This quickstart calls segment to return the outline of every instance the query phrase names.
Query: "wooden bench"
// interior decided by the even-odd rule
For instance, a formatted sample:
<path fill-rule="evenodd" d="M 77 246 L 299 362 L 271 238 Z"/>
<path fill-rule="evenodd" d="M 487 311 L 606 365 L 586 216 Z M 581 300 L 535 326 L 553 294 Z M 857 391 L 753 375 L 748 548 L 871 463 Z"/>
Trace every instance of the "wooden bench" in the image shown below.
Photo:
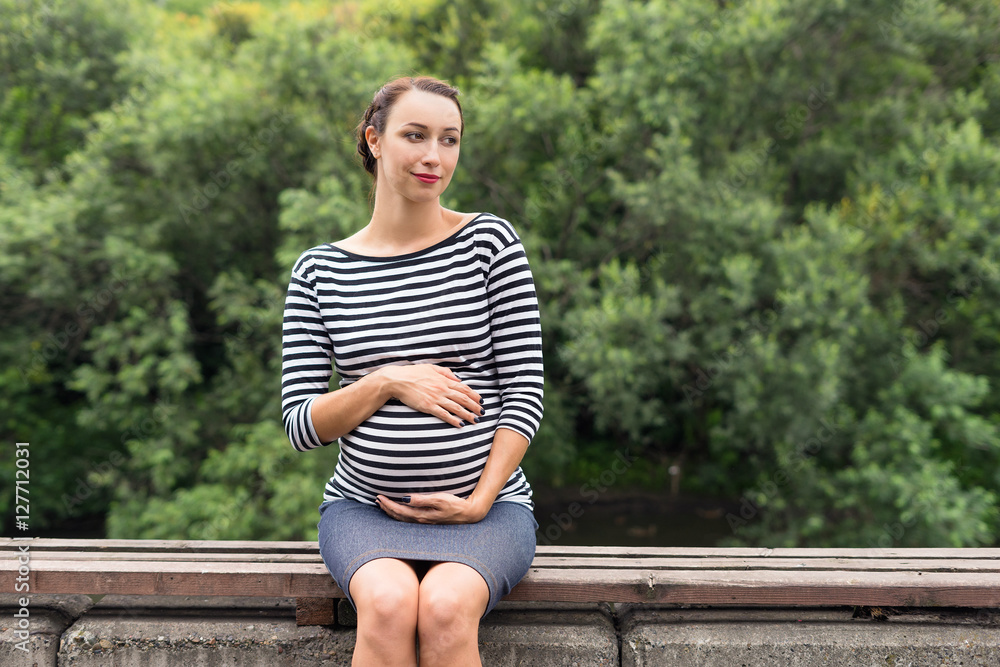
<path fill-rule="evenodd" d="M 1000 549 L 862 549 L 666 548 L 539 546 L 530 571 L 505 600 L 560 602 L 654 603 L 659 605 L 810 607 L 860 606 L 1000 608 Z M 291 542 L 30 539 L 0 538 L 0 592 L 14 593 L 20 576 L 18 556 L 27 548 L 30 594 L 255 596 L 296 598 L 298 625 L 332 625 L 336 599 L 345 597 L 324 567 L 315 542 Z"/>

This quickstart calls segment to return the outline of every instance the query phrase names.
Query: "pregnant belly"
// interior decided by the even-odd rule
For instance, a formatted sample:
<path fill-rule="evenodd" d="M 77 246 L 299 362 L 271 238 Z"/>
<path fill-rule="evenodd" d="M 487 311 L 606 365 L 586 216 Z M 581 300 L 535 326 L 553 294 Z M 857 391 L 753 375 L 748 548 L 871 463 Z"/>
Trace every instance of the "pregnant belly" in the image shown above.
<path fill-rule="evenodd" d="M 397 401 L 391 401 L 350 433 L 341 438 L 340 454 L 336 476 L 340 484 L 360 499 L 374 501 L 375 494 L 383 494 L 394 499 L 414 493 L 447 492 L 466 497 L 475 488 L 489 453 L 499 414 L 499 408 L 489 409 L 478 424 L 473 423 L 457 428 L 438 419 L 415 410 Z"/>

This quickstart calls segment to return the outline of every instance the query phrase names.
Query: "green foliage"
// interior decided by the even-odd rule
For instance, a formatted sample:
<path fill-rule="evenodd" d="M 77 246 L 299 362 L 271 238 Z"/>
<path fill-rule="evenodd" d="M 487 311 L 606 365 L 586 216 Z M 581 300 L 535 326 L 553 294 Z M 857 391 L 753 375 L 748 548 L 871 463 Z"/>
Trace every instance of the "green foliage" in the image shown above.
<path fill-rule="evenodd" d="M 81 145 L 90 115 L 109 106 L 123 95 L 129 84 L 118 76 L 118 56 L 128 48 L 128 34 L 145 20 L 144 12 L 133 3 L 122 0 L 100 0 L 83 4 L 67 0 L 3 0 L 0 4 L 0 84 L 3 95 L 0 105 L 0 146 L 6 155 L 41 176 L 48 170 L 57 168 L 67 154 Z"/>
<path fill-rule="evenodd" d="M 622 451 L 635 458 L 617 485 L 663 489 L 670 465 L 682 469 L 685 490 L 731 499 L 732 543 L 825 546 L 959 546 L 996 544 L 1000 520 L 1000 353 L 1000 8 L 985 0 L 957 3 L 776 0 L 751 3 L 613 0 L 317 3 L 103 0 L 87 3 L 0 1 L 0 303 L 0 421 L 5 438 L 46 448 L 32 466 L 35 525 L 105 512 L 110 537 L 314 538 L 316 507 L 336 459 L 336 446 L 304 454 L 292 451 L 279 424 L 280 319 L 288 271 L 302 249 L 349 235 L 369 221 L 369 180 L 356 161 L 353 128 L 375 89 L 392 76 L 423 72 L 460 85 L 467 124 L 462 160 L 444 204 L 464 210 L 492 211 L 513 221 L 528 247 L 541 303 L 546 361 L 546 418 L 523 463 L 532 482 L 565 487 L 601 477 Z"/>

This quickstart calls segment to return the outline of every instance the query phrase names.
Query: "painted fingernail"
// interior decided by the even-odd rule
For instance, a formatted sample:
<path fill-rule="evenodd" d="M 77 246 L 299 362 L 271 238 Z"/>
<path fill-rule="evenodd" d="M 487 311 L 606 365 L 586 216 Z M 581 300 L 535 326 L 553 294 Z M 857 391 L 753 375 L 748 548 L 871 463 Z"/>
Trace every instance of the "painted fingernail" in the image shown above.
<path fill-rule="evenodd" d="M 411 496 L 407 495 L 400 498 L 400 502 L 405 504 L 410 502 L 411 498 Z"/>
<path fill-rule="evenodd" d="M 464 427 L 466 424 L 467 423 L 463 420 L 462 419 L 459 423 L 459 427 Z"/>
<path fill-rule="evenodd" d="M 474 419 L 474 423 L 480 423 L 481 420 L 480 417 L 475 417 Z"/>
<path fill-rule="evenodd" d="M 485 399 L 481 398 L 479 400 L 480 405 L 483 405 L 485 401 L 483 400 Z"/>

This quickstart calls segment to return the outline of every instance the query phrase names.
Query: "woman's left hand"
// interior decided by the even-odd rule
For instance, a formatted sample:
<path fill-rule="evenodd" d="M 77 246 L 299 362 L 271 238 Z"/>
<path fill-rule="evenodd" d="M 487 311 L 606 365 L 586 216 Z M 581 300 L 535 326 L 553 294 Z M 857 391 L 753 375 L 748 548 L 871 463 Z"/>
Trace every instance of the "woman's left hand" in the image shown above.
<path fill-rule="evenodd" d="M 396 502 L 382 495 L 377 496 L 377 503 L 384 512 L 396 520 L 407 522 L 439 524 L 452 524 L 475 523 L 483 519 L 489 511 L 489 507 L 482 508 L 471 498 L 464 498 L 448 493 L 412 494 L 408 503 Z"/>

